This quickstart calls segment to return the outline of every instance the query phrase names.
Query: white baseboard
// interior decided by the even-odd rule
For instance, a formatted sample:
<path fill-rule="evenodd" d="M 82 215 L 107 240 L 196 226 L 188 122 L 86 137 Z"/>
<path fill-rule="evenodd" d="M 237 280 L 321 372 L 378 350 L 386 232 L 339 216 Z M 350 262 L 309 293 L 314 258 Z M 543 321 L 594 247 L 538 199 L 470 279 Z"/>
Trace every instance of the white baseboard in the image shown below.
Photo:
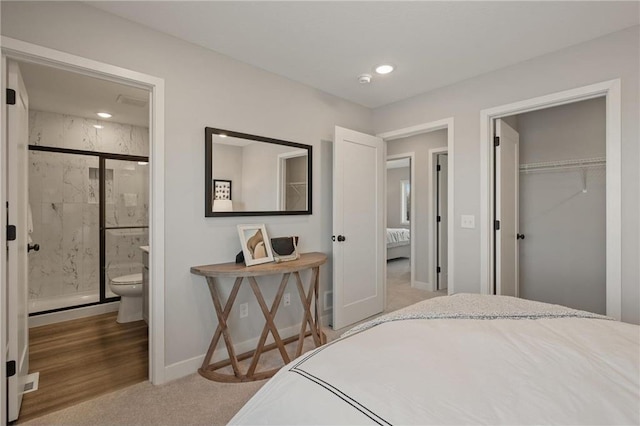
<path fill-rule="evenodd" d="M 414 281 L 412 287 L 415 288 L 422 290 L 431 291 L 433 291 L 433 287 L 429 283 L 418 281 Z"/>
<path fill-rule="evenodd" d="M 117 301 L 108 303 L 71 309 L 62 311 L 39 315 L 31 316 L 29 318 L 29 328 L 52 324 L 65 321 L 82 318 L 103 314 L 105 313 L 117 311 L 119 307 L 119 301 Z"/>
<path fill-rule="evenodd" d="M 201 367 L 205 354 L 204 354 L 169 365 L 165 367 L 165 383 L 174 380 L 187 376 L 196 372 Z M 234 346 L 236 354 L 241 354 L 255 349 L 259 340 L 259 336 L 236 344 Z M 299 334 L 302 323 L 277 330 L 283 340 L 289 337 L 296 336 Z M 212 358 L 212 363 L 228 359 L 228 354 L 225 348 L 222 338 Z M 274 342 L 273 337 L 269 334 L 265 344 L 269 344 Z M 324 316 L 321 324 L 326 325 Z"/>

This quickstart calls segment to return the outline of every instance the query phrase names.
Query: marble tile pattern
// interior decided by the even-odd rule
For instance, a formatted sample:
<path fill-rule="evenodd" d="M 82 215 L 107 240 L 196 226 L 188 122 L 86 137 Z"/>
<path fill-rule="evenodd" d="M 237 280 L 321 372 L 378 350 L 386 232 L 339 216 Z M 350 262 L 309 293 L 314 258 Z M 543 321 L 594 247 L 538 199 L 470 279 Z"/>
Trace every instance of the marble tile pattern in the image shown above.
<path fill-rule="evenodd" d="M 117 123 L 107 120 L 91 119 L 42 111 L 33 111 L 29 111 L 29 144 L 94 151 L 144 156 L 149 156 L 149 128 Z M 96 129 L 93 125 L 102 125 L 103 129 Z"/>
<path fill-rule="evenodd" d="M 29 199 L 32 212 L 33 226 L 32 241 L 40 245 L 40 251 L 29 254 L 29 299 L 45 298 L 80 292 L 99 291 L 99 193 L 97 175 L 98 157 L 29 151 Z M 31 110 L 29 126 L 30 144 L 138 155 L 148 155 L 148 129 L 139 127 Z M 107 226 L 131 226 L 148 224 L 148 166 L 133 162 L 106 160 L 107 200 Z M 107 272 L 122 269 L 128 273 L 139 272 L 131 265 L 142 265 L 140 246 L 148 244 L 148 234 L 146 229 L 107 232 Z M 94 129 L 93 124 L 105 125 L 104 129 Z"/>

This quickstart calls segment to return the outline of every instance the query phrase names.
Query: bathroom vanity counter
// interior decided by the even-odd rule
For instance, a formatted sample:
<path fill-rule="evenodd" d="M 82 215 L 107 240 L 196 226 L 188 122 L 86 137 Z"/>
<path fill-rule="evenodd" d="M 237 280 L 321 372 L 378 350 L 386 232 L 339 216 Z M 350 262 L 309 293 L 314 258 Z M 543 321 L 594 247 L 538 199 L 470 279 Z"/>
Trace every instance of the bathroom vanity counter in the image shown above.
<path fill-rule="evenodd" d="M 273 376 L 280 368 L 264 371 L 257 371 L 258 363 L 261 353 L 278 348 L 285 366 L 291 360 L 284 345 L 298 341 L 295 356 L 301 356 L 304 338 L 311 335 L 316 348 L 325 343 L 326 339 L 321 330 L 318 295 L 319 289 L 319 267 L 326 262 L 327 256 L 322 253 L 302 253 L 299 259 L 280 263 L 269 263 L 247 267 L 243 264 L 229 263 L 191 267 L 191 273 L 206 277 L 218 321 L 218 324 L 201 368 L 198 371 L 200 375 L 211 380 L 226 382 L 242 382 L 266 379 Z M 261 309 L 266 322 L 255 350 L 236 355 L 232 338 L 229 332 L 227 323 L 234 303 L 243 281 L 248 281 Z M 274 322 L 274 318 L 280 305 L 289 279 L 293 274 L 304 310 L 301 329 L 298 335 L 282 339 Z M 282 274 L 282 278 L 272 306 L 268 308 L 261 291 L 256 277 Z M 222 300 L 219 279 L 222 277 L 236 278 L 227 301 Z M 229 356 L 229 360 L 211 363 L 214 352 L 222 337 Z M 301 271 L 311 269 L 310 280 L 306 291 L 300 275 Z M 251 358 L 251 362 L 246 372 L 240 370 L 239 361 Z M 234 374 L 225 374 L 215 371 L 231 365 Z M 271 332 L 275 343 L 266 346 L 266 339 Z"/>

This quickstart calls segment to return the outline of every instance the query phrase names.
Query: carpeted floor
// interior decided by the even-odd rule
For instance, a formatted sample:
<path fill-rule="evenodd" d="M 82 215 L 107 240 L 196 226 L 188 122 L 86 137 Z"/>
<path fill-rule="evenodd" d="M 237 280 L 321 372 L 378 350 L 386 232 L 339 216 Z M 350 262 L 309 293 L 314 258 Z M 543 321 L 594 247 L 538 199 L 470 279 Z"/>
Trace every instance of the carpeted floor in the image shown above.
<path fill-rule="evenodd" d="M 119 391 L 111 393 L 24 423 L 26 425 L 180 425 L 192 424 L 225 425 L 266 381 L 227 384 L 207 380 L 195 373 L 184 378 L 159 386 L 152 385 L 148 382 L 140 383 Z M 411 288 L 410 283 L 409 259 L 401 259 L 388 262 L 387 305 L 384 313 L 399 309 L 425 299 L 446 295 L 446 291 L 432 292 Z M 336 339 L 350 327 L 340 330 L 324 329 L 329 341 Z M 263 356 L 265 365 L 278 361 L 277 351 L 273 351 Z"/>

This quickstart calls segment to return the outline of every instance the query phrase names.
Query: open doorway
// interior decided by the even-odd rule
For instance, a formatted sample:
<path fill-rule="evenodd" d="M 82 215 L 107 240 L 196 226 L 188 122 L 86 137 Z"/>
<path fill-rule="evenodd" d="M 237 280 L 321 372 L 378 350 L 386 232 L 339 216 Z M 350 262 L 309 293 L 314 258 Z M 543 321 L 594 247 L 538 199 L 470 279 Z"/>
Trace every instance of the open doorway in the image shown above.
<path fill-rule="evenodd" d="M 24 108 L 21 124 L 9 133 L 10 161 L 25 173 L 9 173 L 9 181 L 24 192 L 25 198 L 9 197 L 12 218 L 24 215 L 27 222 L 19 221 L 20 233 L 26 240 L 25 275 L 19 280 L 18 293 L 26 297 L 18 302 L 27 311 L 29 328 L 24 340 L 23 357 L 33 385 L 21 394 L 17 404 L 9 404 L 10 417 L 25 421 L 122 387 L 146 380 L 149 376 L 148 325 L 149 321 L 148 270 L 150 196 L 149 149 L 149 91 L 35 63 L 7 60 L 9 72 L 17 83 L 11 85 Z M 8 119 L 11 124 L 19 111 L 8 108 Z M 25 148 L 22 155 L 17 155 L 14 145 Z M 93 358 L 91 363 L 78 361 Z"/>
<path fill-rule="evenodd" d="M 518 180 L 524 176 L 536 175 L 536 179 L 548 179 L 577 173 L 575 194 L 568 197 L 564 194 L 564 200 L 548 207 L 545 213 L 550 217 L 554 215 L 556 210 L 587 200 L 583 189 L 589 190 L 589 182 L 594 183 L 597 192 L 597 180 L 589 176 L 595 168 L 604 166 L 604 203 L 598 202 L 600 210 L 604 209 L 604 227 L 597 225 L 606 235 L 601 235 L 598 243 L 605 253 L 598 256 L 604 266 L 599 268 L 600 280 L 606 282 L 604 290 L 599 289 L 601 304 L 604 291 L 604 309 L 607 315 L 619 319 L 621 314 L 621 227 L 619 219 L 621 212 L 620 80 L 604 82 L 481 111 L 482 176 L 487 185 L 482 185 L 481 199 L 486 213 L 481 225 L 482 255 L 482 291 L 491 294 L 512 294 L 517 296 L 521 288 L 517 281 L 521 277 L 519 269 L 520 249 L 522 242 L 531 243 L 530 235 L 520 232 L 521 219 L 518 210 L 524 205 L 517 192 L 520 187 Z M 600 97 L 604 107 L 604 130 L 600 130 L 600 145 L 598 157 L 588 158 L 574 155 L 540 161 L 529 159 L 530 163 L 521 164 L 518 152 L 520 148 L 519 134 L 513 127 L 510 116 L 538 111 L 550 110 L 590 100 Z M 580 251 L 581 243 L 573 241 L 570 249 L 556 256 L 557 260 L 570 267 L 572 252 Z M 557 237 L 567 234 L 578 223 L 583 221 L 573 217 L 568 227 L 547 226 L 545 231 L 554 228 Z M 576 275 L 577 266 L 568 272 L 568 276 L 557 275 L 554 279 L 564 283 L 573 279 Z M 545 190 L 545 201 L 553 200 L 561 186 Z M 562 302 L 572 307 L 577 298 L 575 290 L 566 289 L 569 302 Z M 560 145 L 550 147 L 545 154 L 557 153 Z M 596 309 L 582 305 L 582 309 L 601 310 L 602 305 Z M 554 248 L 547 244 L 546 251 L 553 252 Z M 547 265 L 536 264 L 535 268 L 547 268 Z M 527 261 L 535 257 L 530 252 Z M 582 207 L 581 216 L 587 212 Z M 602 125 L 602 112 L 599 121 Z"/>
<path fill-rule="evenodd" d="M 447 294 L 447 285 L 438 286 L 436 272 L 439 261 L 446 273 L 448 242 L 448 212 L 447 205 L 448 177 L 439 177 L 433 160 L 437 161 L 439 157 L 433 153 L 446 154 L 448 143 L 448 129 L 438 129 L 433 131 L 427 131 L 386 141 L 387 153 L 387 216 L 386 243 L 387 257 L 386 290 L 387 300 L 385 306 L 386 311 L 393 311 L 425 299 Z M 443 166 L 440 173 L 449 174 L 445 163 L 445 156 L 439 159 Z M 435 223 L 439 212 L 442 222 Z M 435 243 L 437 234 L 441 238 Z"/>
<path fill-rule="evenodd" d="M 500 293 L 537 301 L 552 303 L 601 314 L 606 314 L 606 220 L 605 216 L 606 202 L 605 172 L 606 168 L 606 105 L 604 97 L 591 99 L 501 118 L 496 121 L 496 131 L 500 138 L 496 147 L 496 211 L 500 226 L 495 233 L 502 238 L 496 245 L 496 284 Z"/>
<path fill-rule="evenodd" d="M 395 306 L 396 298 L 403 288 L 412 286 L 414 280 L 415 266 L 413 256 L 415 252 L 415 196 L 412 190 L 412 184 L 414 179 L 414 153 L 387 156 L 386 169 L 386 230 L 385 235 L 387 272 L 386 276 L 387 296 L 387 305 Z"/>

